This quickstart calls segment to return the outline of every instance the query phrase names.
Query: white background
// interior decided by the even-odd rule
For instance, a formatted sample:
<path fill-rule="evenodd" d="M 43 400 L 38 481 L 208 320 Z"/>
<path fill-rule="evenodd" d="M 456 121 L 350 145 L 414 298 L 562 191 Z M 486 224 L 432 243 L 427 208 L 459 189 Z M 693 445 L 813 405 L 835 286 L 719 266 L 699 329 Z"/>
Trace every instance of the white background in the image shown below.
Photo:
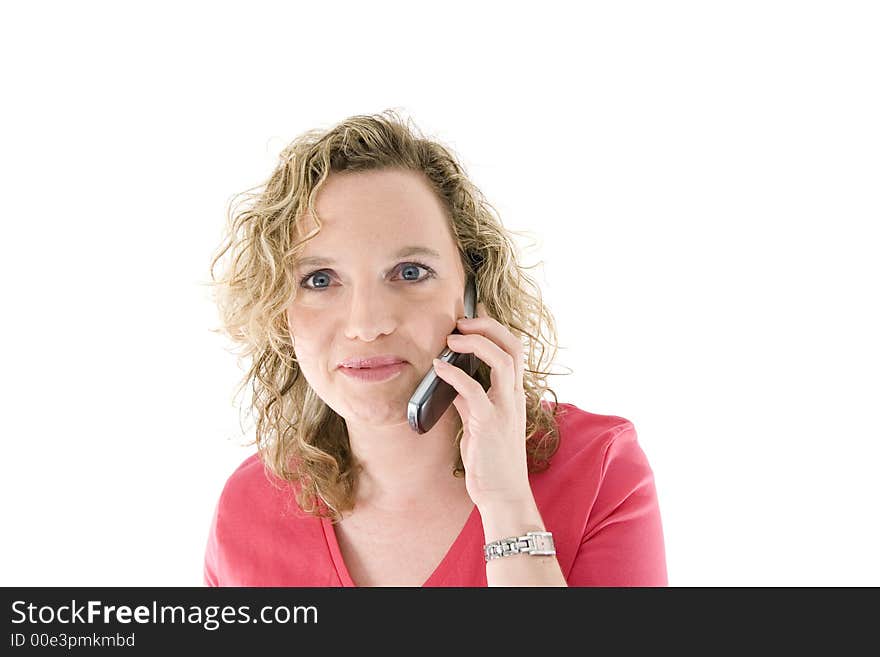
<path fill-rule="evenodd" d="M 214 505 L 227 476 L 248 455 L 252 429 L 232 402 L 241 373 L 224 340 L 208 331 L 218 322 L 204 283 L 231 195 L 266 180 L 282 147 L 305 129 L 328 127 L 348 116 L 394 108 L 456 151 L 507 227 L 535 234 L 538 246 L 525 252 L 559 325 L 558 370 L 574 374 L 550 378 L 561 401 L 633 421 L 657 479 L 671 586 L 880 585 L 877 476 L 880 349 L 878 226 L 880 215 L 880 20 L 872 2 L 471 2 L 5 3 L 0 14 L 2 235 L 3 337 L 0 585 L 201 585 L 204 546 Z"/>

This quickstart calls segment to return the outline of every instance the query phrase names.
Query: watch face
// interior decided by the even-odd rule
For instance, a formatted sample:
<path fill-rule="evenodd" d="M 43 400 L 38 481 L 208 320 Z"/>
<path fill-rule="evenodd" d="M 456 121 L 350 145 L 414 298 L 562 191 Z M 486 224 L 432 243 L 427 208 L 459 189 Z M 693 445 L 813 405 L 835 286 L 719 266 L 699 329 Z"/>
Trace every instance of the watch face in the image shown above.
<path fill-rule="evenodd" d="M 532 539 L 532 549 L 529 550 L 530 554 L 535 555 L 555 555 L 555 547 L 551 532 L 531 532 L 527 535 Z"/>

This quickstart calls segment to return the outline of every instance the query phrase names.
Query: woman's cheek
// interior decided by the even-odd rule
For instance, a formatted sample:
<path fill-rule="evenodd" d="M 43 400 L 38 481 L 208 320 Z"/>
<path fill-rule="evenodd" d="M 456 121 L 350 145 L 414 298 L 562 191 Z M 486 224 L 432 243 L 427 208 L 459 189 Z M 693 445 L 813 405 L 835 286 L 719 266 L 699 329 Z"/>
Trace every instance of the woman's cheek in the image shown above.
<path fill-rule="evenodd" d="M 288 313 L 288 325 L 290 329 L 290 336 L 297 359 L 304 362 L 312 362 L 316 349 L 316 345 L 320 339 L 320 333 L 315 331 L 315 320 L 308 313 L 299 312 L 295 313 Z M 308 327 L 312 330 L 304 330 L 303 327 Z"/>
<path fill-rule="evenodd" d="M 317 336 L 312 335 L 311 332 L 305 332 L 294 330 L 293 335 L 293 339 L 294 349 L 299 359 L 310 362 L 313 361 L 317 349 L 316 344 Z"/>
<path fill-rule="evenodd" d="M 317 391 L 323 389 L 325 380 L 329 378 L 330 374 L 327 370 L 329 364 L 325 367 L 319 356 L 315 351 L 314 346 L 306 340 L 301 340 L 295 344 L 295 352 L 300 371 L 305 379 L 313 389 Z"/>

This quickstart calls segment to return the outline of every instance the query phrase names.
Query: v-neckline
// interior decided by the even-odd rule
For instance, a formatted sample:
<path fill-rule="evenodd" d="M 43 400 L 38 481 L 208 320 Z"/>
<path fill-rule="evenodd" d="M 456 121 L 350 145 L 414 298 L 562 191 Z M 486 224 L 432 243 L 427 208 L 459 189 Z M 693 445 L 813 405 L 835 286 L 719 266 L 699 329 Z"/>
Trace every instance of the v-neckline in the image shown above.
<path fill-rule="evenodd" d="M 321 524 L 334 566 L 344 587 L 359 587 L 354 582 L 345 563 L 334 527 L 329 518 L 321 517 Z M 470 526 L 480 518 L 475 504 L 458 534 L 443 557 L 425 581 L 419 587 L 428 586 L 438 573 L 442 571 L 470 530 Z"/>

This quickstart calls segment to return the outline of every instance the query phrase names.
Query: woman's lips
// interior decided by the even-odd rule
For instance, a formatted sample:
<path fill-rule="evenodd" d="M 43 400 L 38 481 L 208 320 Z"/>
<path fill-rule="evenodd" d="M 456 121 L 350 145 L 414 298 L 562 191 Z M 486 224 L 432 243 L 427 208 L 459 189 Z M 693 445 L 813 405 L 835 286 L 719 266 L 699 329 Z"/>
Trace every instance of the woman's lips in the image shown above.
<path fill-rule="evenodd" d="M 397 375 L 403 370 L 407 363 L 402 362 L 384 366 L 368 368 L 350 368 L 342 367 L 338 369 L 347 376 L 357 380 L 373 382 L 385 381 Z"/>

